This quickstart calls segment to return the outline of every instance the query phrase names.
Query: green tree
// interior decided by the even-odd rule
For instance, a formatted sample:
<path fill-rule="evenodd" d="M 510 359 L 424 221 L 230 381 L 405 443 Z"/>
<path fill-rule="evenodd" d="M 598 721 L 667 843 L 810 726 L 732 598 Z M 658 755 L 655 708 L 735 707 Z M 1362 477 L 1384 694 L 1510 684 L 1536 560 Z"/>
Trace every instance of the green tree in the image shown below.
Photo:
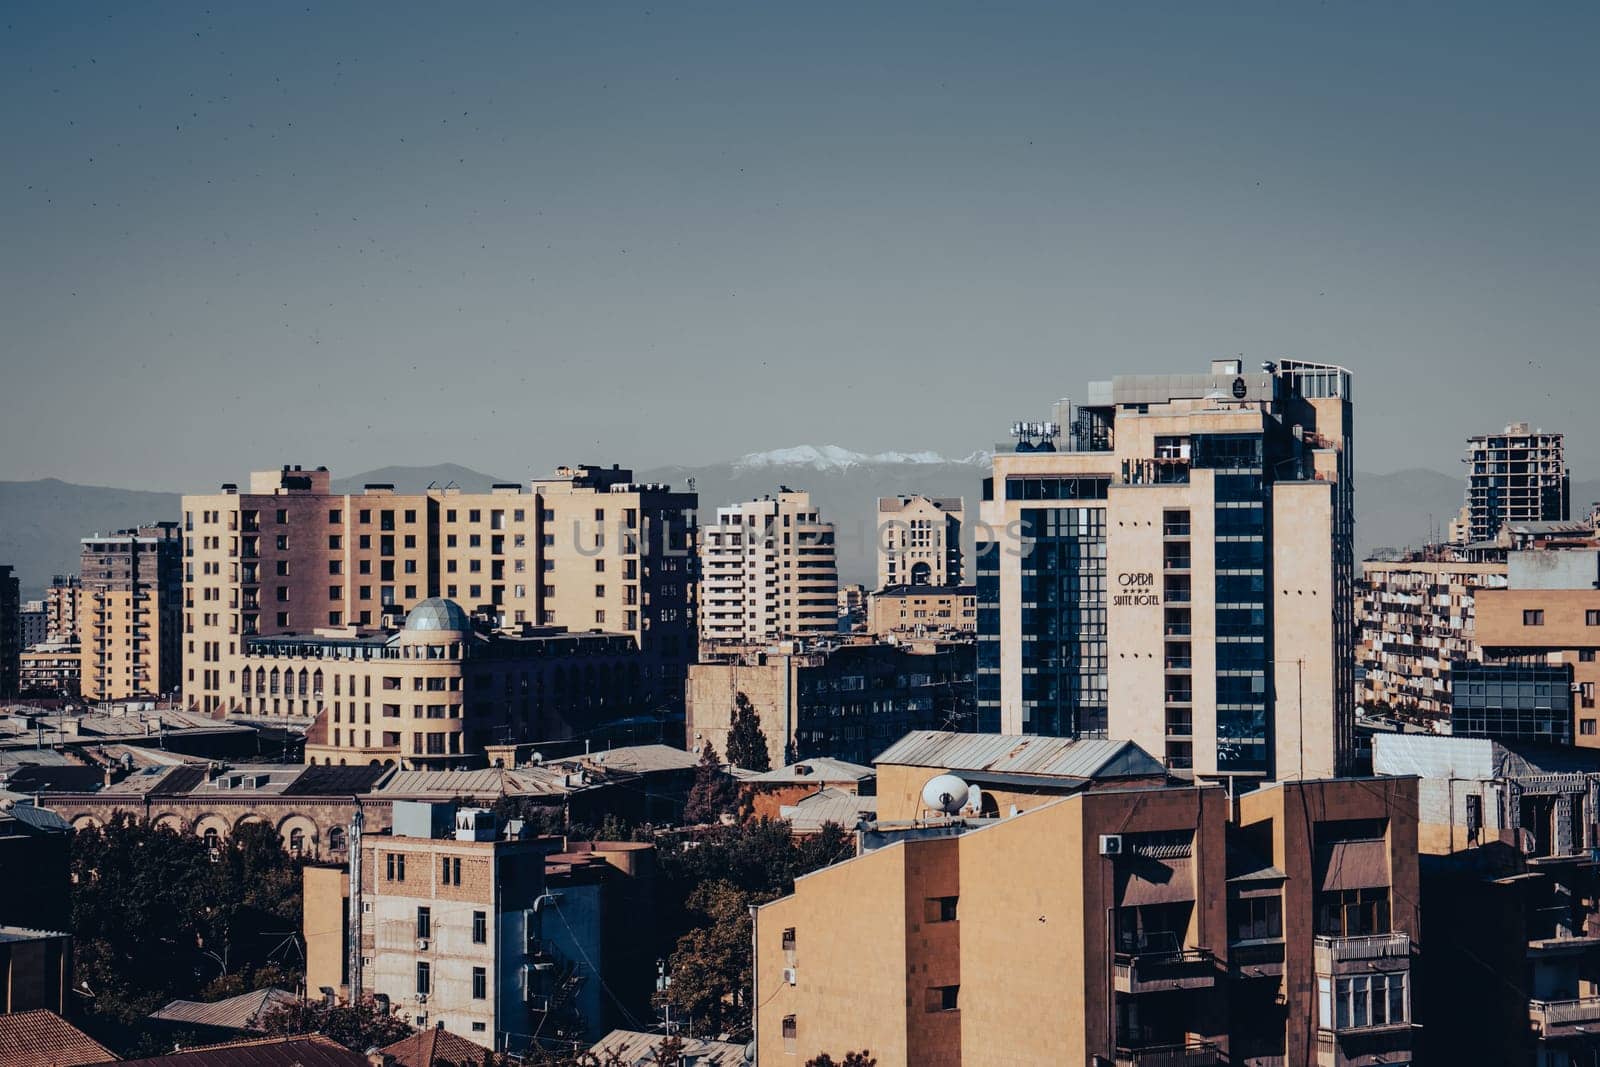
<path fill-rule="evenodd" d="M 858 1052 L 852 1051 L 846 1053 L 842 1060 L 835 1060 L 830 1055 L 825 1053 L 807 1061 L 805 1067 L 876 1067 L 878 1060 L 871 1056 L 868 1050 L 864 1049 Z"/>
<path fill-rule="evenodd" d="M 746 892 L 725 881 L 712 881 L 701 886 L 689 897 L 689 908 L 704 921 L 680 940 L 670 959 L 672 981 L 666 993 L 666 1000 L 680 1017 L 687 1018 L 690 1031 L 699 1036 L 731 1035 L 736 1042 L 750 1039 L 751 938 L 749 908 L 772 898 L 770 894 Z"/>
<path fill-rule="evenodd" d="M 684 821 L 691 824 L 702 824 L 716 822 L 722 814 L 736 812 L 738 805 L 737 783 L 723 768 L 711 744 L 708 740 L 703 747 L 699 764 L 696 769 L 695 778 L 686 800 Z"/>
<path fill-rule="evenodd" d="M 382 1011 L 373 1000 L 367 999 L 355 1004 L 328 1004 L 321 1001 L 301 1001 L 277 1006 L 258 1020 L 258 1024 L 267 1034 L 280 1035 L 319 1033 L 356 1052 L 362 1052 L 394 1043 L 414 1032 L 413 1028 L 399 1016 Z"/>
<path fill-rule="evenodd" d="M 731 714 L 726 754 L 729 765 L 752 771 L 764 772 L 771 769 L 767 738 L 761 726 L 759 716 L 745 693 L 741 692 L 736 693 L 735 706 Z"/>
<path fill-rule="evenodd" d="M 271 826 L 246 824 L 212 855 L 200 838 L 149 825 L 123 812 L 104 827 L 78 831 L 73 838 L 71 899 L 75 978 L 91 1012 L 106 1021 L 131 1025 L 172 998 L 194 998 L 209 990 L 231 994 L 291 980 L 285 966 L 300 958 L 300 861 L 285 852 Z"/>

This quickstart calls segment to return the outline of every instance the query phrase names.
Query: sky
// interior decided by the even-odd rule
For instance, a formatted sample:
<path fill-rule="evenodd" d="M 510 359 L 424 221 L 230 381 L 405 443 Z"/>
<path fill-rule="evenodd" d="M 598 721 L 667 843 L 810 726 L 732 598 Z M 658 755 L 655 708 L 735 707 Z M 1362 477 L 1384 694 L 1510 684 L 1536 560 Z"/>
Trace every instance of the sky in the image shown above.
<path fill-rule="evenodd" d="M 1521 419 L 1566 433 L 1575 477 L 1600 476 L 1596 280 L 1600 6 L 1399 4 L 490 3 L 10 5 L 0 15 L 0 480 L 48 478 L 140 488 L 195 489 L 286 462 L 330 465 L 337 475 L 392 464 L 455 462 L 510 477 L 537 474 L 560 462 L 704 463 L 797 443 L 963 455 L 1003 438 L 1007 425 L 1114 373 L 1200 371 L 1214 358 L 1330 360 L 1355 371 L 1357 468 L 1381 472 L 1419 465 L 1457 473 L 1463 437 Z"/>

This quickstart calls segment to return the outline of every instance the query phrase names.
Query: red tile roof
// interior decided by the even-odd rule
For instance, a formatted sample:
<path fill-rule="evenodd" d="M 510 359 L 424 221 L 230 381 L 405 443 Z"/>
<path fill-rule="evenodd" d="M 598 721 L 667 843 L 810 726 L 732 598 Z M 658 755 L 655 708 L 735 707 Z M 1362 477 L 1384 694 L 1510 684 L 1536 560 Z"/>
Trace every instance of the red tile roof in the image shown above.
<path fill-rule="evenodd" d="M 117 1057 L 52 1011 L 40 1009 L 10 1014 L 0 1014 L 0 1067 L 76 1067 L 80 1065 L 114 1062 Z"/>
<path fill-rule="evenodd" d="M 434 1028 L 411 1035 L 381 1049 L 381 1052 L 394 1057 L 396 1067 L 434 1067 L 435 1061 L 447 1061 L 454 1064 L 480 1064 L 488 1048 L 453 1033 Z"/>
<path fill-rule="evenodd" d="M 366 1056 L 352 1051 L 319 1034 L 264 1038 L 197 1048 L 155 1057 L 124 1061 L 122 1067 L 370 1067 Z"/>

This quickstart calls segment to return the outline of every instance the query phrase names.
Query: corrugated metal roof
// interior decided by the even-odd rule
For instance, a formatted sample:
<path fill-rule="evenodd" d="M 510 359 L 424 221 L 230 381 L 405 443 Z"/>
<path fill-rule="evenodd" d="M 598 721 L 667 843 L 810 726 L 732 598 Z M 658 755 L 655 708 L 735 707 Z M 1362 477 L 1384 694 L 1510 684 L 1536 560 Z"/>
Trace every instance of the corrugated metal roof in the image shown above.
<path fill-rule="evenodd" d="M 183 1000 L 174 1000 L 150 1015 L 149 1018 L 214 1028 L 238 1030 L 259 1029 L 260 1018 L 280 1004 L 292 1004 L 299 1000 L 293 993 L 280 989 L 270 988 L 250 992 L 212 1003 Z"/>
<path fill-rule="evenodd" d="M 446 800 L 456 796 L 471 797 L 498 797 L 505 794 L 507 771 L 496 767 L 469 771 L 425 770 L 398 771 L 376 791 L 385 796 L 416 797 L 441 797 Z"/>
<path fill-rule="evenodd" d="M 33 830 L 47 833 L 52 832 L 70 832 L 71 824 L 56 812 L 36 806 L 31 803 L 17 803 L 0 813 L 0 820 L 9 818 Z"/>
<path fill-rule="evenodd" d="M 1130 741 L 1102 739 L 1072 739 L 1031 735 L 969 734 L 939 731 L 912 731 L 874 759 L 875 765 L 894 764 L 962 771 L 1077 778 L 1081 779 L 1164 775 L 1163 765 Z"/>
<path fill-rule="evenodd" d="M 629 1067 L 652 1067 L 657 1063 L 656 1050 L 664 1039 L 658 1034 L 618 1029 L 610 1032 L 589 1050 L 603 1062 L 614 1053 Z M 729 1042 L 719 1042 L 680 1035 L 683 1045 L 682 1052 L 700 1067 L 741 1067 L 751 1061 L 746 1058 L 744 1046 Z"/>
<path fill-rule="evenodd" d="M 802 760 L 786 766 L 751 776 L 748 780 L 756 782 L 804 782 L 857 781 L 875 776 L 874 768 L 830 757 L 819 757 Z"/>
<path fill-rule="evenodd" d="M 1600 752 L 1568 746 L 1437 735 L 1377 733 L 1373 735 L 1373 770 L 1378 775 L 1411 775 L 1434 779 L 1451 778 L 1484 780 L 1516 778 L 1544 774 L 1575 773 L 1600 773 Z"/>
<path fill-rule="evenodd" d="M 825 788 L 793 805 L 785 805 L 780 808 L 780 817 L 790 823 L 792 829 L 798 832 L 817 832 L 829 823 L 852 830 L 861 819 L 874 820 L 877 815 L 877 796 L 863 797 L 840 789 Z"/>
<path fill-rule="evenodd" d="M 638 773 L 693 769 L 699 763 L 699 755 L 682 749 L 660 744 L 646 744 L 642 745 L 619 747 L 574 758 L 613 770 Z"/>

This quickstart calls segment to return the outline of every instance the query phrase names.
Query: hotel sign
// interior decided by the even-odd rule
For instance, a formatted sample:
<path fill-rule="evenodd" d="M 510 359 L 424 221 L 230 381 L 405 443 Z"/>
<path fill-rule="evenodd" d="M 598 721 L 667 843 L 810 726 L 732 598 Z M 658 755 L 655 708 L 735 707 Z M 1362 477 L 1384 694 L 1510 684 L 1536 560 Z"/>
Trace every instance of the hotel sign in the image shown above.
<path fill-rule="evenodd" d="M 1161 606 L 1160 594 L 1156 591 L 1155 576 L 1152 572 L 1125 572 L 1115 575 L 1119 591 L 1112 596 L 1112 606 Z"/>

